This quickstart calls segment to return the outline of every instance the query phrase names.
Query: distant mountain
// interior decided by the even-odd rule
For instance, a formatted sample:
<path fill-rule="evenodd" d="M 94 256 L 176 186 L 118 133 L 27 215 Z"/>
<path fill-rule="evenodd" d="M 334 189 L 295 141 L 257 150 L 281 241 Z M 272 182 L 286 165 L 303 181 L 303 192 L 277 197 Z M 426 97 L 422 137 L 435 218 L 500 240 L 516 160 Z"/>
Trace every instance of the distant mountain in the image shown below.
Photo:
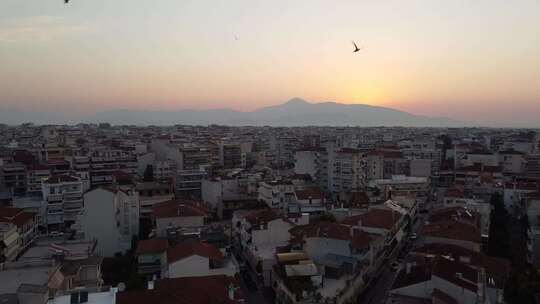
<path fill-rule="evenodd" d="M 250 112 L 243 112 L 230 109 L 165 111 L 145 111 L 117 110 L 101 112 L 87 117 L 78 117 L 68 120 L 64 119 L 54 120 L 59 115 L 43 114 L 30 113 L 26 116 L 23 112 L 0 115 L 0 122 L 10 124 L 34 121 L 41 123 L 72 123 L 76 120 L 84 122 L 107 122 L 118 125 L 171 125 L 178 124 L 201 125 L 218 124 L 236 126 L 250 125 L 259 126 L 265 125 L 272 126 L 308 126 L 312 125 L 327 126 L 406 126 L 415 127 L 426 126 L 455 127 L 464 126 L 469 124 L 447 118 L 422 116 L 409 113 L 389 108 L 359 104 L 342 104 L 333 102 L 311 103 L 299 98 L 294 98 L 283 104 L 266 107 Z"/>

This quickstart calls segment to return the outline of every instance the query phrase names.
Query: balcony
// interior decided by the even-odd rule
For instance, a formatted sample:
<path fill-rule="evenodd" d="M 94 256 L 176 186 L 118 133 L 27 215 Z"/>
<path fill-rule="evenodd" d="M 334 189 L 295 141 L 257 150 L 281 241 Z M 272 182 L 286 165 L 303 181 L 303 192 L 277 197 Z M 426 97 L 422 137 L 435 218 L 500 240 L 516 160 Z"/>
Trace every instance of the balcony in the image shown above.
<path fill-rule="evenodd" d="M 155 263 L 139 263 L 137 269 L 138 267 L 138 273 L 141 274 L 145 275 L 146 274 L 151 274 L 160 273 L 161 271 L 161 264 L 159 261 Z"/>
<path fill-rule="evenodd" d="M 60 215 L 48 215 L 47 218 L 47 224 L 60 224 L 64 222 L 64 218 L 62 214 L 58 214 Z"/>
<path fill-rule="evenodd" d="M 49 194 L 47 197 L 47 201 L 50 202 L 61 202 L 63 199 L 63 195 L 61 194 Z"/>

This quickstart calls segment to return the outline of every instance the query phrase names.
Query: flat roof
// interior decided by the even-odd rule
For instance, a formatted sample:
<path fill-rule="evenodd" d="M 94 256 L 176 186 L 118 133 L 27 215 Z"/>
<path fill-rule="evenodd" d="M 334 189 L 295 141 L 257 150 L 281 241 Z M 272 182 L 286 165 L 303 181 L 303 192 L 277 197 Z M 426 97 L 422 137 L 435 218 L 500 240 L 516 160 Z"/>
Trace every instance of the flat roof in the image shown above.
<path fill-rule="evenodd" d="M 19 259 L 21 261 L 30 260 L 47 259 L 51 259 L 54 252 L 50 250 L 50 245 L 55 244 L 70 250 L 74 255 L 79 255 L 81 256 L 88 255 L 89 248 L 93 247 L 93 242 L 89 241 L 66 241 L 62 239 L 43 239 L 38 241 L 35 245 L 30 247 Z"/>
<path fill-rule="evenodd" d="M 115 303 L 116 299 L 116 295 L 117 289 L 112 287 L 110 291 L 92 293 L 88 293 L 88 301 L 84 304 L 108 304 Z M 71 295 L 63 295 L 48 301 L 47 304 L 70 304 Z"/>
<path fill-rule="evenodd" d="M 34 267 L 30 266 L 28 267 L 10 268 L 0 271 L 0 282 L 3 282 L 0 285 L 0 294 L 16 293 L 18 288 L 21 284 L 42 285 L 46 285 L 48 281 L 52 268 L 51 266 L 36 266 Z"/>

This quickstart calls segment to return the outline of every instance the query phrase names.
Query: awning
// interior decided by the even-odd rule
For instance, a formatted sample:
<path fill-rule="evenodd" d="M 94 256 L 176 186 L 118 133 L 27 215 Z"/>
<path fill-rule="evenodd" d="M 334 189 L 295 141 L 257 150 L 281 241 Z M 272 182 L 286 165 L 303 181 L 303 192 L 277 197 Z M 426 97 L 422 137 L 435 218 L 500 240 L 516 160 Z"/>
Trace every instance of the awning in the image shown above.
<path fill-rule="evenodd" d="M 6 235 L 4 235 L 4 239 L 3 242 L 7 248 L 8 247 L 14 242 L 17 242 L 20 236 L 18 232 L 15 232 L 6 237 Z"/>

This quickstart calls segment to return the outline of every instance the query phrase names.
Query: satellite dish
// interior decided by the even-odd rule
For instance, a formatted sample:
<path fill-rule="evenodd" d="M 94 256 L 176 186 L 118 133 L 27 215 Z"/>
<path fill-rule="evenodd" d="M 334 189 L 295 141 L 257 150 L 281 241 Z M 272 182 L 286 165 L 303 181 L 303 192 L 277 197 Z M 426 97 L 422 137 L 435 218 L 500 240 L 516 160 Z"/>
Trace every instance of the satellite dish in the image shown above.
<path fill-rule="evenodd" d="M 119 292 L 122 292 L 126 290 L 126 285 L 122 282 L 120 282 L 117 287 Z"/>

